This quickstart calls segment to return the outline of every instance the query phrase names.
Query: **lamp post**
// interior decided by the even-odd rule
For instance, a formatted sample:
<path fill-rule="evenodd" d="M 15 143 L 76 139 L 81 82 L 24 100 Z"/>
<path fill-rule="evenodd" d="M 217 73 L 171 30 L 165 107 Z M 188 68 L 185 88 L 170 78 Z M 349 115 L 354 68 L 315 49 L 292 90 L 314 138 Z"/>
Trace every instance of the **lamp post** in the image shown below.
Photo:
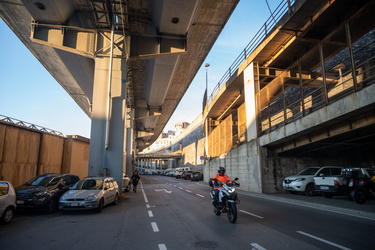
<path fill-rule="evenodd" d="M 208 67 L 211 65 L 208 63 L 205 64 L 206 72 L 206 93 L 207 94 L 208 94 Z M 207 96 L 208 95 L 206 95 L 206 99 L 207 101 Z"/>

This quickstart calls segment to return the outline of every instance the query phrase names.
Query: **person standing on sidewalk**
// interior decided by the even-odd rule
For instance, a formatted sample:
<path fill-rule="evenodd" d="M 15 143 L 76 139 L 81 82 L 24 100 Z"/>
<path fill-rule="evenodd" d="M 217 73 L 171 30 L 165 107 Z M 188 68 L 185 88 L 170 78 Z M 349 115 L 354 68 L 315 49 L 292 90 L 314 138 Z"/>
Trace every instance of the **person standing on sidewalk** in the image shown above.
<path fill-rule="evenodd" d="M 133 175 L 132 174 L 131 178 L 133 185 L 133 190 L 135 193 L 137 189 L 137 185 L 140 179 L 140 177 L 138 171 L 135 171 Z"/>

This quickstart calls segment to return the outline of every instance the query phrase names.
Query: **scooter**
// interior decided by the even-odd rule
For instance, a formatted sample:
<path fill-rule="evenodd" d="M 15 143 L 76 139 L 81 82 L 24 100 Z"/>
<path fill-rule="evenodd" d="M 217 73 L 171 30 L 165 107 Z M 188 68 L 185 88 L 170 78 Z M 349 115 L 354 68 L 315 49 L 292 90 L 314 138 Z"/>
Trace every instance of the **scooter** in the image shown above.
<path fill-rule="evenodd" d="M 211 202 L 214 207 L 214 213 L 219 216 L 222 213 L 227 213 L 228 218 L 229 222 L 233 224 L 236 223 L 237 217 L 237 209 L 236 204 L 241 203 L 237 196 L 237 193 L 235 187 L 239 187 L 238 178 L 235 178 L 232 183 L 225 184 L 221 186 L 216 178 L 212 178 L 209 180 L 209 184 L 212 189 L 210 193 L 212 200 Z M 215 187 L 221 187 L 217 189 L 219 193 L 218 198 L 218 202 L 214 203 L 215 191 Z"/>

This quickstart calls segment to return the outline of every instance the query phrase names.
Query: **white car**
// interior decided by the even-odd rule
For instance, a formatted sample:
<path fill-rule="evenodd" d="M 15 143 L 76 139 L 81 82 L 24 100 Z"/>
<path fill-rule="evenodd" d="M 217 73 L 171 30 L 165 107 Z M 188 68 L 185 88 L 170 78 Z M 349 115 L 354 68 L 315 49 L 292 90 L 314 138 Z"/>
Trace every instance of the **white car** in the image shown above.
<path fill-rule="evenodd" d="M 314 194 L 314 176 L 316 176 L 322 167 L 310 167 L 306 169 L 305 169 L 296 175 L 292 176 L 286 177 L 283 182 L 283 189 L 292 193 L 304 193 L 309 196 L 315 195 Z"/>
<path fill-rule="evenodd" d="M 14 188 L 10 182 L 6 181 L 0 181 L 0 222 L 3 224 L 9 223 L 13 218 L 16 208 L 16 193 Z"/>
<path fill-rule="evenodd" d="M 97 210 L 97 212 L 101 212 L 104 206 L 111 204 L 117 205 L 118 200 L 119 196 L 119 189 L 118 185 L 116 181 L 113 177 L 88 177 L 79 181 L 68 191 L 62 195 L 59 201 L 59 209 L 64 211 L 65 210 Z"/>

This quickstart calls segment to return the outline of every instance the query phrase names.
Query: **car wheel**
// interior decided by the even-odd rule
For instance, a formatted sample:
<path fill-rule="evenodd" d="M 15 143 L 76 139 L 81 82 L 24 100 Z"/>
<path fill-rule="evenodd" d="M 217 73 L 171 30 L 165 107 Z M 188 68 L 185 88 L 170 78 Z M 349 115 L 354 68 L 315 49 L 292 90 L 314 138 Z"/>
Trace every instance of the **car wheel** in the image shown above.
<path fill-rule="evenodd" d="M 54 199 L 52 198 L 48 203 L 45 209 L 45 212 L 50 213 L 55 212 L 53 211 L 57 210 L 57 204 L 56 199 Z"/>
<path fill-rule="evenodd" d="M 102 198 L 99 202 L 97 209 L 97 212 L 100 213 L 102 212 L 104 205 L 104 199 Z"/>
<path fill-rule="evenodd" d="M 112 204 L 115 205 L 119 204 L 118 203 L 118 195 L 116 192 L 115 199 Z"/>
<path fill-rule="evenodd" d="M 4 212 L 0 220 L 1 224 L 6 224 L 10 222 L 13 218 L 14 214 L 14 208 L 10 207 L 8 207 Z"/>
<path fill-rule="evenodd" d="M 125 192 L 129 192 L 131 188 L 130 182 L 126 188 L 125 187 Z"/>
<path fill-rule="evenodd" d="M 308 196 L 313 196 L 314 194 L 314 187 L 313 183 L 309 183 L 309 185 L 308 183 L 305 190 L 305 194 Z"/>

